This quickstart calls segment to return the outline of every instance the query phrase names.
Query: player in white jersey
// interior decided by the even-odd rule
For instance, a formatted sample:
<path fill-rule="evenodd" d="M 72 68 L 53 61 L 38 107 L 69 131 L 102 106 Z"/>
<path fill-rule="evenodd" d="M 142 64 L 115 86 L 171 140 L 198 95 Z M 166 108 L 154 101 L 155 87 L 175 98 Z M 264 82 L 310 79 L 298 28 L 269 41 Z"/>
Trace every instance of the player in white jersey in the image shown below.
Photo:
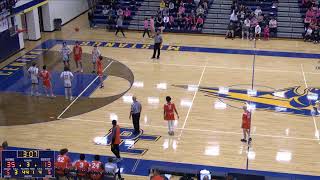
<path fill-rule="evenodd" d="M 96 66 L 96 62 L 101 54 L 101 53 L 97 47 L 97 45 L 95 45 L 92 51 L 92 57 L 93 69 L 92 73 L 95 73 Z"/>
<path fill-rule="evenodd" d="M 70 67 L 70 61 L 69 63 L 70 59 L 70 54 L 72 53 L 71 49 L 67 46 L 66 42 L 63 42 L 63 45 L 60 51 L 62 56 L 62 61 L 63 59 L 64 66 L 66 66 Z"/>
<path fill-rule="evenodd" d="M 60 78 L 64 81 L 65 93 L 65 98 L 71 100 L 69 101 L 73 100 L 72 93 L 72 81 L 73 77 L 74 77 L 72 73 L 68 67 L 64 67 L 64 71 L 61 73 Z"/>
<path fill-rule="evenodd" d="M 40 95 L 39 92 L 39 87 L 38 89 L 39 81 L 39 70 L 36 66 L 36 64 L 37 63 L 33 62 L 31 67 L 28 70 L 28 72 L 30 76 L 32 85 L 31 88 L 31 96 L 36 95 Z"/>

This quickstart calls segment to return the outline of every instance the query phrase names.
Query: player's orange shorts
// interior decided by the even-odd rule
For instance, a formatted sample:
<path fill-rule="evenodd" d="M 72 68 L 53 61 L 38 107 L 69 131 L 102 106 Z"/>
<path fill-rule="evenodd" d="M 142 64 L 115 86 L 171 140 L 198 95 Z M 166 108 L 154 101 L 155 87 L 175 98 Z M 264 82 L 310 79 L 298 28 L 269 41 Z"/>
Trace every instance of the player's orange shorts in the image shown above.
<path fill-rule="evenodd" d="M 81 61 L 81 55 L 74 55 L 74 60 L 77 62 Z"/>
<path fill-rule="evenodd" d="M 45 80 L 44 82 L 43 80 L 43 85 L 47 88 L 51 88 L 51 82 L 49 80 Z"/>
<path fill-rule="evenodd" d="M 250 120 L 244 120 L 242 123 L 242 124 L 241 128 L 246 129 L 250 129 L 251 125 L 249 121 Z"/>

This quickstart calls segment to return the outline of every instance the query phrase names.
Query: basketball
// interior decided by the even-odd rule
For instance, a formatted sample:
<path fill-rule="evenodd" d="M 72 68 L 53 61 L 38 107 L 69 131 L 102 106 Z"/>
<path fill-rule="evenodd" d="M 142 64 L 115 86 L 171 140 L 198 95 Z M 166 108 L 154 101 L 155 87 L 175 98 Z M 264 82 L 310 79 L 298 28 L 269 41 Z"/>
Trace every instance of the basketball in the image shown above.
<path fill-rule="evenodd" d="M 79 27 L 75 27 L 74 30 L 75 28 L 75 32 L 79 32 L 80 28 L 79 30 Z"/>

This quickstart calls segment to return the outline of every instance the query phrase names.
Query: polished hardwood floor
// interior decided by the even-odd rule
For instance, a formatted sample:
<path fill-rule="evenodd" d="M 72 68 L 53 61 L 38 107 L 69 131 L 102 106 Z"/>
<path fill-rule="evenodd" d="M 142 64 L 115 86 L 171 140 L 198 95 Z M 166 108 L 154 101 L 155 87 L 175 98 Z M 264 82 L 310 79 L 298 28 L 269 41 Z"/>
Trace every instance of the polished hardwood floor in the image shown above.
<path fill-rule="evenodd" d="M 119 61 L 129 67 L 133 73 L 136 84 L 122 97 L 110 104 L 89 112 L 57 121 L 17 126 L 0 126 L 0 141 L 7 140 L 11 146 L 40 148 L 57 150 L 61 148 L 68 147 L 70 151 L 84 153 L 112 155 L 107 147 L 93 145 L 94 137 L 103 136 L 111 126 L 110 115 L 117 115 L 121 127 L 132 127 L 129 117 L 130 104 L 125 100 L 134 94 L 142 104 L 143 108 L 141 120 L 141 126 L 146 133 L 163 136 L 156 142 L 152 143 L 137 142 L 135 148 L 147 148 L 148 152 L 138 158 L 145 159 L 199 164 L 238 168 L 245 168 L 248 155 L 246 151 L 247 145 L 240 142 L 242 137 L 241 120 L 243 102 L 228 98 L 222 98 L 199 91 L 195 91 L 173 85 L 192 85 L 215 88 L 228 87 L 232 89 L 250 89 L 252 82 L 252 73 L 253 59 L 255 58 L 254 86 L 257 91 L 271 91 L 299 86 L 298 92 L 303 93 L 304 89 L 311 87 L 319 87 L 318 78 L 320 74 L 315 68 L 318 64 L 317 59 L 294 58 L 262 56 L 206 53 L 163 51 L 160 60 L 151 60 L 152 51 L 145 49 L 129 49 L 100 47 L 103 56 Z M 250 169 L 316 175 L 320 175 L 319 133 L 320 117 L 295 115 L 291 113 L 282 113 L 257 108 L 253 113 L 252 126 L 252 135 L 253 141 L 249 153 Z M 127 38 L 117 37 L 111 32 L 100 29 L 91 30 L 87 26 L 86 15 L 83 15 L 63 27 L 61 32 L 43 33 L 41 41 L 33 42 L 25 42 L 26 48 L 0 65 L 3 66 L 47 39 L 65 39 L 107 41 L 141 43 L 152 43 L 152 39 L 142 38 L 141 32 L 126 32 Z M 222 37 L 216 36 L 180 34 L 168 34 L 164 34 L 164 44 L 170 45 L 212 47 L 234 49 L 253 49 L 254 42 L 245 40 L 226 40 Z M 303 42 L 299 40 L 281 40 L 257 41 L 256 50 L 264 50 L 315 53 L 319 52 L 319 45 Z M 163 119 L 163 105 L 167 95 L 171 95 L 181 117 L 176 123 L 176 136 L 168 136 L 166 123 Z M 106 80 L 104 89 L 97 89 L 91 97 L 103 97 L 121 92 L 129 86 L 128 82 L 121 78 L 111 77 Z M 91 53 L 91 47 L 82 47 L 85 53 Z M 138 177 L 127 176 L 126 179 L 138 179 Z M 76 26 L 81 28 L 79 32 L 73 31 Z M 58 50 L 61 46 L 55 46 L 52 51 Z M 122 155 L 126 157 L 137 157 L 134 155 Z M 302 107 L 310 110 L 312 106 Z"/>

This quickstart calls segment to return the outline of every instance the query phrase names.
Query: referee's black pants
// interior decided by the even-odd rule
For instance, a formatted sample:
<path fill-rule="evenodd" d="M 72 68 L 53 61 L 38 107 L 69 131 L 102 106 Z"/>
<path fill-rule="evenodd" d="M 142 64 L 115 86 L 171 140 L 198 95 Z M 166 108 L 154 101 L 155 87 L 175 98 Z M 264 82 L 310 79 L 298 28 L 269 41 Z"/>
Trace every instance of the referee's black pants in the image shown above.
<path fill-rule="evenodd" d="M 120 32 L 121 32 L 124 38 L 125 36 L 125 35 L 123 31 L 123 27 L 122 26 L 118 26 L 116 27 L 116 31 L 115 35 L 117 35 L 119 31 Z"/>
<path fill-rule="evenodd" d="M 154 50 L 152 58 L 155 58 L 156 56 L 156 52 L 158 52 L 157 57 L 158 59 L 160 56 L 160 49 L 161 43 L 155 43 L 154 46 Z"/>
<path fill-rule="evenodd" d="M 132 114 L 132 118 L 134 130 L 134 133 L 139 133 L 140 131 L 140 127 L 139 123 L 140 119 L 140 113 L 134 113 L 136 114 Z"/>

